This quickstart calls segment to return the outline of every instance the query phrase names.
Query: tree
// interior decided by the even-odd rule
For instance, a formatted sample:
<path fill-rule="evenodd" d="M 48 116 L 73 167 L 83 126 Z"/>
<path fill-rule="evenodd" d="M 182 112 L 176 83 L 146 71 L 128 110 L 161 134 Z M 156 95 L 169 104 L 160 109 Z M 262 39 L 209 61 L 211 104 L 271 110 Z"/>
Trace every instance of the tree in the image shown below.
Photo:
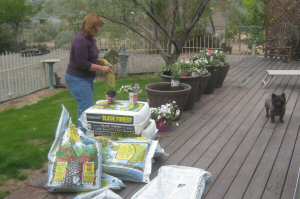
<path fill-rule="evenodd" d="M 18 44 L 19 40 L 19 36 L 21 32 L 21 26 L 24 22 L 28 21 L 33 14 L 34 14 L 34 10 L 31 4 L 30 4 L 25 0 L 0 0 L 0 25 L 3 29 L 4 26 L 12 29 L 13 30 L 13 34 L 12 34 L 15 38 L 15 40 Z"/>
<path fill-rule="evenodd" d="M 173 63 L 178 59 L 182 48 L 188 39 L 193 29 L 208 6 L 209 0 L 132 0 L 103 0 L 100 6 L 96 10 L 101 16 L 110 21 L 124 26 L 141 37 L 160 50 L 160 54 L 168 66 Z"/>
<path fill-rule="evenodd" d="M 79 30 L 83 17 L 88 13 L 95 12 L 112 23 L 120 25 L 125 27 L 145 40 L 160 50 L 161 55 L 167 64 L 171 64 L 175 62 L 179 56 L 182 48 L 188 39 L 191 33 L 206 9 L 210 0 L 75 0 L 71 1 L 67 0 L 47 0 L 45 3 L 44 8 L 46 12 L 59 17 L 64 20 L 66 29 L 72 30 L 74 32 Z M 110 26 L 111 30 L 117 30 L 117 27 Z M 126 35 L 126 31 L 121 31 L 122 35 Z"/>
<path fill-rule="evenodd" d="M 265 26 L 264 22 L 265 16 L 264 7 L 265 5 L 264 0 L 227 0 L 226 4 L 228 12 L 227 13 L 228 22 L 226 32 L 226 38 L 232 38 L 237 35 L 239 35 L 243 32 L 249 35 L 250 45 L 255 44 L 260 44 L 264 42 L 264 26 Z"/>

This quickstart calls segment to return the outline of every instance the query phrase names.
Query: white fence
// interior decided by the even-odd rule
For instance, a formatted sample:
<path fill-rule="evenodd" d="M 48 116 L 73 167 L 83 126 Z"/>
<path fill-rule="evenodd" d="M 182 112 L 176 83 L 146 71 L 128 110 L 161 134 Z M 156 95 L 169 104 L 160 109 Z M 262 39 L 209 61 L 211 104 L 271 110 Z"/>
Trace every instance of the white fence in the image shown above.
<path fill-rule="evenodd" d="M 50 54 L 39 56 L 27 57 L 23 57 L 19 54 L 15 53 L 7 53 L 0 56 L 0 102 L 26 95 L 38 90 L 48 87 L 48 66 L 43 65 L 41 61 L 46 59 L 53 58 L 57 58 L 61 60 L 61 62 L 57 64 L 57 71 L 61 68 L 65 68 L 64 66 L 68 61 L 69 52 L 66 50 L 62 50 L 61 49 L 52 51 Z"/>
<path fill-rule="evenodd" d="M 50 58 L 60 59 L 60 61 L 54 65 L 54 72 L 58 74 L 58 75 L 64 83 L 64 75 L 69 59 L 69 50 L 63 49 L 57 49 L 52 51 L 48 54 L 39 56 L 24 57 L 17 53 L 7 53 L 0 56 L 0 102 L 26 95 L 38 90 L 48 87 L 48 66 L 43 65 L 42 61 L 46 59 L 52 59 Z M 159 72 L 164 61 L 159 54 L 158 50 L 153 48 L 146 43 L 142 43 L 139 41 L 101 40 L 97 42 L 100 48 L 115 49 L 119 49 L 123 47 L 129 49 L 128 71 L 130 74 L 135 73 L 140 73 Z M 209 47 L 213 48 L 220 47 L 220 43 L 214 41 L 214 37 L 210 36 L 206 36 L 203 38 L 196 38 L 187 42 L 185 46 L 182 50 L 182 56 L 189 56 L 197 52 L 201 49 Z"/>

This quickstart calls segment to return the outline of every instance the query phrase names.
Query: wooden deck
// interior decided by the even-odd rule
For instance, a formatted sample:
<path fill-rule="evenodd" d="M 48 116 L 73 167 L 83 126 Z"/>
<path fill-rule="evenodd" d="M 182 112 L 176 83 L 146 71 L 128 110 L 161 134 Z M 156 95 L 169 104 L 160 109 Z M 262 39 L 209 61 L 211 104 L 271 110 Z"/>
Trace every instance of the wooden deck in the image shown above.
<path fill-rule="evenodd" d="M 160 165 L 183 165 L 201 168 L 211 172 L 214 178 L 204 199 L 280 199 L 292 199 L 298 169 L 300 165 L 300 139 L 298 139 L 300 123 L 300 105 L 299 94 L 300 82 L 298 77 L 276 77 L 268 88 L 263 89 L 261 83 L 265 69 L 300 69 L 300 63 L 294 62 L 286 64 L 255 57 L 249 57 L 235 63 L 231 68 L 223 87 L 216 90 L 214 94 L 203 96 L 192 111 L 185 113 L 179 128 L 165 135 L 160 139 L 160 143 L 170 155 L 166 161 L 153 164 L 153 177 Z M 272 124 L 265 116 L 264 101 L 272 92 L 280 93 L 285 91 L 287 99 L 286 113 L 283 124 L 279 123 Z M 143 185 L 131 183 L 126 183 L 128 187 L 118 193 L 125 198 L 129 198 Z M 68 198 L 68 196 L 49 194 L 41 190 L 35 197 L 31 194 L 30 198 Z M 13 193 L 9 198 L 16 198 Z M 24 194 L 22 198 L 27 198 Z"/>
<path fill-rule="evenodd" d="M 197 167 L 210 171 L 214 177 L 205 199 L 238 199 L 242 198 L 247 199 L 280 199 L 292 199 L 298 168 L 300 164 L 300 141 L 298 137 L 300 121 L 300 105 L 299 94 L 300 82 L 298 78 L 276 77 L 267 90 L 261 87 L 261 81 L 264 75 L 264 69 L 294 69 L 300 67 L 300 63 L 285 64 L 266 60 L 262 58 L 247 58 L 232 67 L 223 87 L 219 89 L 212 95 L 205 95 L 191 113 L 185 115 L 186 120 L 177 130 L 162 138 L 160 142 L 170 155 L 167 161 L 161 164 L 166 165 L 173 164 Z M 285 91 L 288 101 L 286 109 L 285 122 L 272 124 L 265 118 L 264 102 L 266 97 L 273 92 L 281 93 Z M 133 184 L 120 193 L 124 198 L 128 198 L 141 187 Z M 155 164 L 155 171 L 161 165 Z"/>

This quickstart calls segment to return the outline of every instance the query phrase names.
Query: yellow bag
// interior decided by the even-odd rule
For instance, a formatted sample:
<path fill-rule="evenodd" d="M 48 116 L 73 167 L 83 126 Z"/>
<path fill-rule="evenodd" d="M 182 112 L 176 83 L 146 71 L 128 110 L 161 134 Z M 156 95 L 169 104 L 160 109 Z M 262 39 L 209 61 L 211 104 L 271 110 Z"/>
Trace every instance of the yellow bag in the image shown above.
<path fill-rule="evenodd" d="M 112 66 L 112 64 L 105 59 L 104 58 L 99 60 L 99 64 L 105 66 Z"/>
<path fill-rule="evenodd" d="M 112 72 L 106 74 L 106 82 L 110 88 L 115 89 L 116 85 L 116 80 L 115 67 L 105 59 L 100 59 L 99 62 L 99 64 L 104 66 L 108 66 L 112 68 Z"/>
<path fill-rule="evenodd" d="M 116 75 L 114 71 L 113 72 L 107 73 L 106 76 L 106 82 L 108 85 L 110 87 L 114 89 L 116 86 Z"/>

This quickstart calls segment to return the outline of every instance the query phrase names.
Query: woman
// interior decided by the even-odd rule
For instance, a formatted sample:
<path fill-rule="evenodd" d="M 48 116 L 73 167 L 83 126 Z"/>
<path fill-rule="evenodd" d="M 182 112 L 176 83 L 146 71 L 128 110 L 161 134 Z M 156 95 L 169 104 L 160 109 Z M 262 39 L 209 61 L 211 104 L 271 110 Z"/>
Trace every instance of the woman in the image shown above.
<path fill-rule="evenodd" d="M 66 83 L 71 93 L 75 98 L 78 104 L 78 117 L 80 117 L 83 111 L 90 107 L 94 105 L 93 94 L 93 83 L 97 71 L 105 73 L 111 72 L 110 68 L 106 66 L 102 66 L 97 64 L 99 51 L 97 48 L 96 43 L 95 36 L 101 29 L 103 22 L 100 17 L 95 14 L 88 14 L 84 19 L 81 30 L 76 36 L 72 44 L 69 63 L 66 73 L 65 77 Z"/>

